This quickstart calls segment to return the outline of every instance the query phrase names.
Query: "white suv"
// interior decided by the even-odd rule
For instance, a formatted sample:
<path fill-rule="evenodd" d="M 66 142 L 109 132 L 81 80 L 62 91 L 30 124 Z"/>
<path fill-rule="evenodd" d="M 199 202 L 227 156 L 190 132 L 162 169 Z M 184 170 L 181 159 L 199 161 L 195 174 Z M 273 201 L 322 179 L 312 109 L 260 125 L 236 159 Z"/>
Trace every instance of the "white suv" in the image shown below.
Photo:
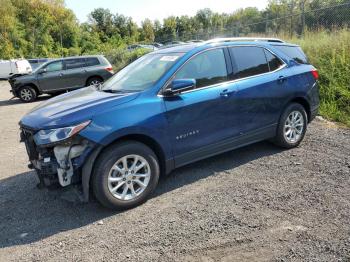
<path fill-rule="evenodd" d="M 20 75 L 29 74 L 32 72 L 32 68 L 30 64 L 27 60 L 23 59 L 14 59 L 10 60 L 0 60 L 0 79 L 7 79 L 15 75 Z"/>

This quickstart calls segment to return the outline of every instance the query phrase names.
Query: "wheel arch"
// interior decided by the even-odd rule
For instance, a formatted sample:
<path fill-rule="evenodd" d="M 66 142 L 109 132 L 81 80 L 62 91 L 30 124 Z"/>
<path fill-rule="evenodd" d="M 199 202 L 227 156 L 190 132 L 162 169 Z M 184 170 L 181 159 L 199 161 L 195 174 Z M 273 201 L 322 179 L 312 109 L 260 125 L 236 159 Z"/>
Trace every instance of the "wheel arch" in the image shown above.
<path fill-rule="evenodd" d="M 16 91 L 17 92 L 23 87 L 28 86 L 32 87 L 37 93 L 37 95 L 41 94 L 41 93 L 37 85 L 31 82 L 32 83 L 26 83 L 19 86 Z"/>
<path fill-rule="evenodd" d="M 104 80 L 104 78 L 100 75 L 91 75 L 93 76 L 89 76 L 86 81 L 85 84 L 87 86 L 89 81 L 93 78 L 98 78 L 102 80 L 103 82 Z"/>
<path fill-rule="evenodd" d="M 157 157 L 159 162 L 160 168 L 160 175 L 163 176 L 169 173 L 173 168 L 173 163 L 167 163 L 164 151 L 158 142 L 150 136 L 143 134 L 133 133 L 135 134 L 130 134 L 119 137 L 112 141 L 106 145 L 97 147 L 91 154 L 87 159 L 83 167 L 82 172 L 82 177 L 83 197 L 85 202 L 87 202 L 89 198 L 91 178 L 95 165 L 96 161 L 101 154 L 110 147 L 115 145 L 121 142 L 128 141 L 136 141 L 144 144 L 153 150 Z"/>
<path fill-rule="evenodd" d="M 311 118 L 311 109 L 310 104 L 306 98 L 302 97 L 296 97 L 289 101 L 290 102 L 286 105 L 289 105 L 291 103 L 297 103 L 303 106 L 307 115 L 308 122 L 310 122 Z"/>
<path fill-rule="evenodd" d="M 150 148 L 152 149 L 152 150 L 156 155 L 159 161 L 161 174 L 164 174 L 166 170 L 165 157 L 165 153 L 160 144 L 153 138 L 147 135 L 143 134 L 129 134 L 120 137 L 116 139 L 104 148 L 106 148 L 110 146 L 112 146 L 120 142 L 127 141 L 136 141 L 144 144 Z"/>

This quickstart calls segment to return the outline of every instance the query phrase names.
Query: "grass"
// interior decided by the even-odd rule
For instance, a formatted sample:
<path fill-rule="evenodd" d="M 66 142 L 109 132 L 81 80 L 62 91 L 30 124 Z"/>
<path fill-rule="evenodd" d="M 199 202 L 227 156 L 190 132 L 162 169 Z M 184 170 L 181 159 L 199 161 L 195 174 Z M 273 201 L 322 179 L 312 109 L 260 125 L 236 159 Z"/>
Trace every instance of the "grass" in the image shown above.
<path fill-rule="evenodd" d="M 310 32 L 306 31 L 303 37 L 299 38 L 295 37 L 291 38 L 285 35 L 279 35 L 277 36 L 289 42 L 299 44 L 307 55 L 311 63 L 318 69 L 320 76 L 319 82 L 320 84 L 320 114 L 327 119 L 343 123 L 350 128 L 350 30 L 347 28 L 342 29 L 326 30 L 322 29 Z M 124 48 L 119 48 L 106 53 L 106 56 L 113 65 L 115 70 L 117 71 L 140 56 L 148 52 L 148 50 L 139 49 L 134 51 L 129 52 Z"/>
<path fill-rule="evenodd" d="M 286 39 L 287 41 L 298 44 L 300 45 L 309 58 L 311 64 L 312 64 L 318 69 L 320 76 L 319 82 L 320 84 L 320 97 L 321 101 L 320 108 L 320 114 L 327 119 L 340 122 L 350 127 L 350 30 L 346 28 L 344 29 L 328 31 L 326 30 L 321 30 L 310 32 L 306 32 L 302 38 L 296 38 Z"/>

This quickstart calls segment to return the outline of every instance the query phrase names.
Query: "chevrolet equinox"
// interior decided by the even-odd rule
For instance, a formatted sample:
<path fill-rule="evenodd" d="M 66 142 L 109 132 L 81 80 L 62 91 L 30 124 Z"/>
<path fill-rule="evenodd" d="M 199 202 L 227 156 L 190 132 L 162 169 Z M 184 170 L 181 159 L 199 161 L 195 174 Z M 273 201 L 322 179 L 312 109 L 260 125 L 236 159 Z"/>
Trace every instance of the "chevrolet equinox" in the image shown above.
<path fill-rule="evenodd" d="M 30 111 L 20 120 L 21 140 L 25 143 L 30 162 L 29 167 L 35 169 L 40 181 L 39 186 L 47 186 L 58 182 L 60 186 L 78 189 L 83 200 L 88 201 L 90 191 L 103 206 L 115 209 L 127 209 L 143 203 L 155 190 L 160 176 L 168 174 L 174 169 L 192 162 L 260 141 L 268 139 L 285 148 L 297 147 L 303 139 L 308 125 L 317 113 L 319 104 L 318 85 L 318 72 L 309 62 L 300 47 L 277 39 L 249 39 L 231 38 L 227 39 L 215 39 L 200 43 L 183 44 L 162 49 L 145 55 L 127 66 L 108 80 L 99 88 L 92 86 L 58 96 L 44 102 Z"/>

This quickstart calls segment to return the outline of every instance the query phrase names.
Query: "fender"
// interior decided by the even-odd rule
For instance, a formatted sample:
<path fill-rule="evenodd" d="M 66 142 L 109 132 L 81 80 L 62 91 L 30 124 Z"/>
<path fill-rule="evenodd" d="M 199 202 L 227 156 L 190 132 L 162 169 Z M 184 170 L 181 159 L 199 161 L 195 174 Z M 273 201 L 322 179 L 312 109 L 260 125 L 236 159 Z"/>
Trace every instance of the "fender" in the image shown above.
<path fill-rule="evenodd" d="M 156 142 L 160 147 L 163 152 L 164 156 L 164 160 L 165 168 L 164 172 L 167 174 L 171 172 L 174 168 L 174 160 L 171 148 L 168 139 L 163 135 L 161 141 L 152 135 L 156 132 L 151 129 L 143 127 L 129 127 L 117 131 L 110 134 L 102 140 L 100 144 L 94 149 L 87 158 L 82 168 L 82 180 L 83 198 L 83 202 L 89 202 L 90 181 L 93 167 L 96 160 L 99 155 L 104 148 L 121 138 L 129 136 L 136 136 L 138 135 L 148 137 Z"/>

